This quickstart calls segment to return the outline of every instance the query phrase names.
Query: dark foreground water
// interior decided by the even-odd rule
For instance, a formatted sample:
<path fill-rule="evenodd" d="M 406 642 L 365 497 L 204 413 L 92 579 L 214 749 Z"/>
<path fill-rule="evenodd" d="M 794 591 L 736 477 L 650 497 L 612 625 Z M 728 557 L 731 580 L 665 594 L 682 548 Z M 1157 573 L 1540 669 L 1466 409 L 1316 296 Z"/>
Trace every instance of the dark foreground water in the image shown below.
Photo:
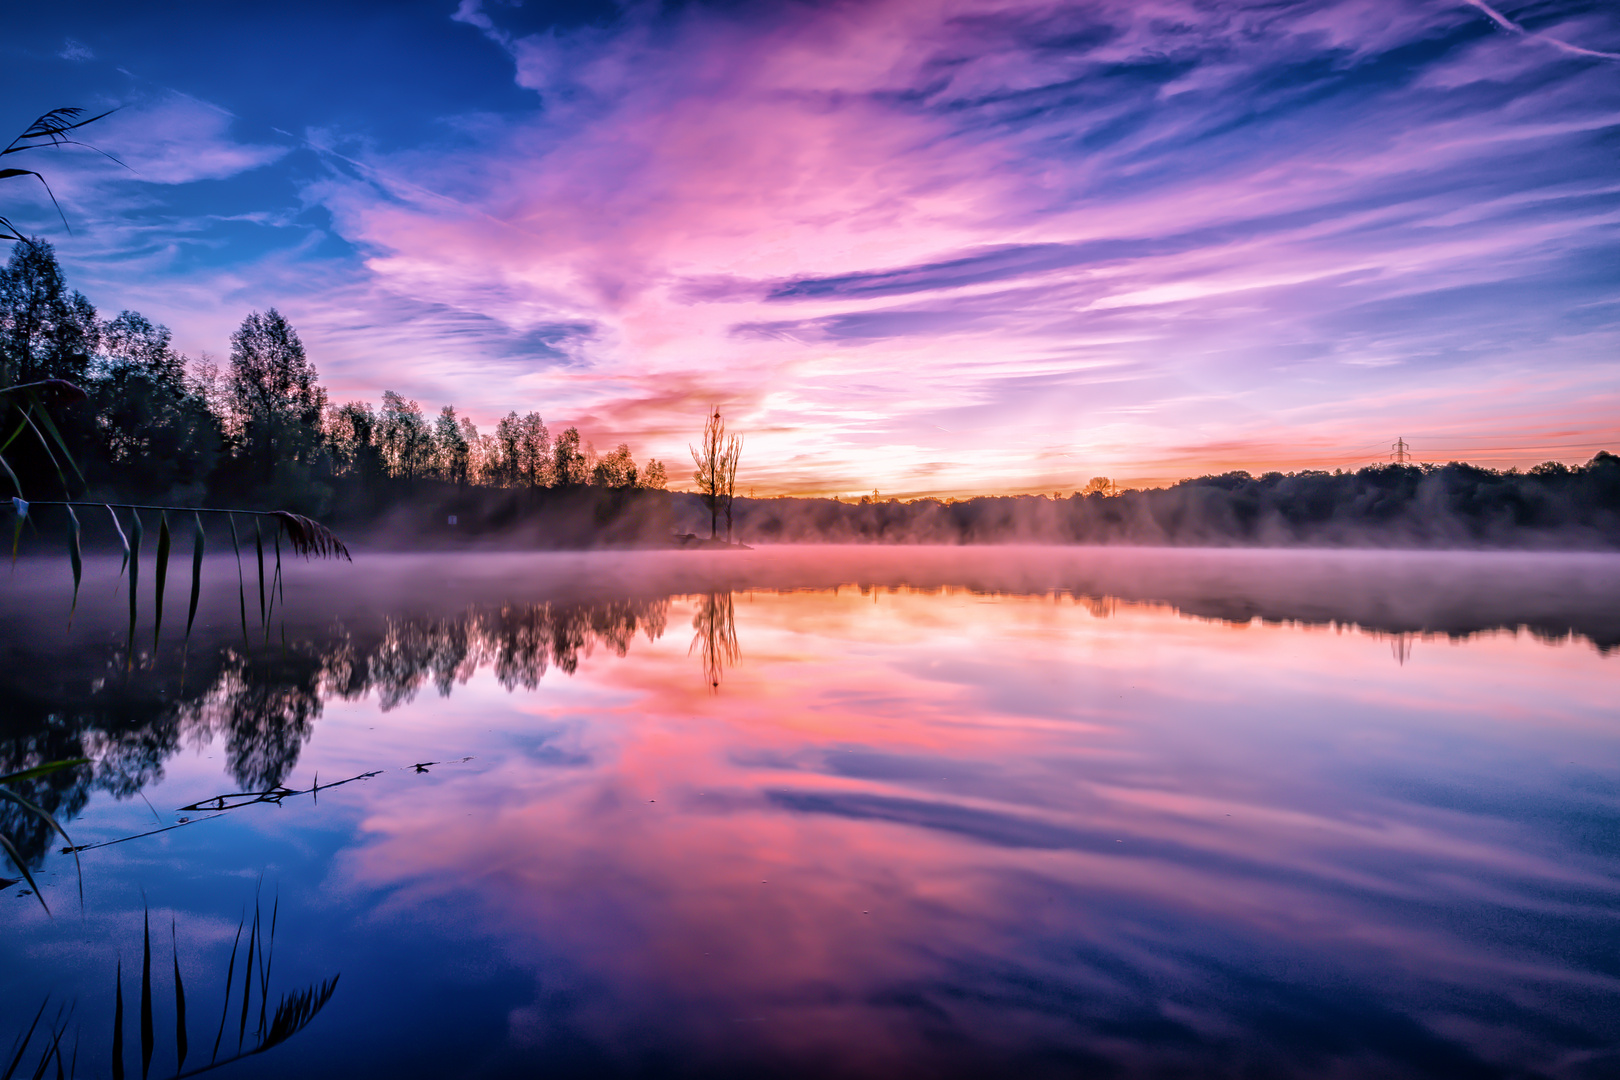
<path fill-rule="evenodd" d="M 58 812 L 82 853 L 83 907 L 71 856 L 12 805 L 0 825 L 34 864 L 51 916 L 21 882 L 0 891 L 0 1052 L 46 1007 L 19 1074 L 31 1074 L 54 1029 L 81 1076 L 112 1076 L 115 1045 L 129 1075 L 173 1076 L 183 1029 L 187 1070 L 270 1045 L 220 1069 L 219 1076 L 736 1076 L 1615 1077 L 1620 1070 L 1620 559 L 1609 556 L 1012 549 L 396 557 L 287 566 L 285 600 L 263 629 L 250 567 L 244 645 L 234 563 L 208 562 L 198 626 L 182 657 L 189 566 L 176 558 L 157 649 L 145 566 L 133 661 L 116 564 L 92 563 L 70 632 L 66 560 L 23 561 L 0 591 L 0 772 L 81 754 L 93 762 L 22 786 Z M 187 1011 L 177 1030 L 177 968 Z"/>

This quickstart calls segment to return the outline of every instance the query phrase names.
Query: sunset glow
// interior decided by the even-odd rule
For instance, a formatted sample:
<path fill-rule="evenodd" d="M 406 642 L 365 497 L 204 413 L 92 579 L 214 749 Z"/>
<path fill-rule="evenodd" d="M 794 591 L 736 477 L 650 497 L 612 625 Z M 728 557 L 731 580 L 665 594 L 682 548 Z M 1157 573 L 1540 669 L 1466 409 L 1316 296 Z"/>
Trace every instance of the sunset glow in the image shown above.
<path fill-rule="evenodd" d="M 1620 17 L 1607 5 L 1368 0 L 1292 4 L 915 0 L 801 4 L 529 5 L 464 1 L 310 12 L 280 28 L 250 7 L 195 8 L 176 34 L 109 6 L 96 20 L 38 5 L 8 35 L 5 88 L 12 128 L 57 104 L 124 108 L 85 136 L 130 167 L 81 151 L 39 158 L 74 231 L 65 234 L 42 192 L 15 188 L 7 214 L 53 241 L 71 278 L 106 313 L 132 307 L 174 328 L 180 349 L 221 357 L 245 313 L 275 306 L 295 324 L 335 402 L 396 390 L 432 409 L 451 403 L 486 426 L 512 407 L 679 464 L 713 402 L 749 440 L 742 485 L 759 493 L 939 495 L 1074 490 L 1095 474 L 1143 485 L 1210 471 L 1354 467 L 1385 458 L 1398 435 L 1423 459 L 1524 467 L 1551 458 L 1577 463 L 1620 443 L 1620 259 L 1613 133 L 1620 120 Z"/>

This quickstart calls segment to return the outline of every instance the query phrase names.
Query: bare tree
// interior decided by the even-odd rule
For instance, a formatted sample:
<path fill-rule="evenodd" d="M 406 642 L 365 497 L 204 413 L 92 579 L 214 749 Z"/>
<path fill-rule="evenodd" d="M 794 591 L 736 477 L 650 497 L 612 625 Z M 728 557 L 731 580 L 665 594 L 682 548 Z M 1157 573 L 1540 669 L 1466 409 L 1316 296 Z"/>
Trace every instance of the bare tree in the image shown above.
<path fill-rule="evenodd" d="M 727 439 L 723 417 L 716 405 L 706 421 L 701 448 L 688 446 L 698 470 L 693 475 L 700 496 L 711 513 L 711 540 L 718 537 L 718 516 L 724 509 L 728 520 L 728 543 L 731 529 L 730 504 L 734 493 L 736 466 L 741 447 L 741 439 L 735 435 Z"/>
<path fill-rule="evenodd" d="M 742 440 L 740 436 L 731 436 L 727 441 L 725 456 L 725 487 L 724 494 L 727 529 L 727 544 L 732 543 L 733 521 L 733 512 L 732 507 L 735 497 L 735 488 L 736 474 L 741 452 Z"/>

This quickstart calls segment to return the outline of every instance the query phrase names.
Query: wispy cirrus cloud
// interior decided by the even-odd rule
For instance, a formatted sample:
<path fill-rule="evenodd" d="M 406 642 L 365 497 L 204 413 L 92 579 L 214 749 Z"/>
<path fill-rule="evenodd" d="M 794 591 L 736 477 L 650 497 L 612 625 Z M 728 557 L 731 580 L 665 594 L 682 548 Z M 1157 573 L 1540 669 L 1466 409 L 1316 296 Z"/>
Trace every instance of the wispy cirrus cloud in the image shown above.
<path fill-rule="evenodd" d="M 1582 373 L 1613 394 L 1612 256 L 1620 199 L 1603 147 L 1620 114 L 1614 66 L 1507 36 L 1470 4 L 1307 3 L 1294 5 L 900 2 L 747 11 L 634 9 L 613 25 L 522 36 L 502 29 L 501 11 L 466 2 L 459 14 L 509 50 L 518 82 L 540 94 L 537 114 L 491 131 L 444 176 L 424 153 L 372 160 L 382 171 L 421 176 L 460 205 L 360 184 L 334 184 L 324 197 L 340 233 L 363 248 L 374 287 L 493 317 L 514 340 L 546 324 L 591 325 L 591 337 L 569 360 L 602 378 L 554 377 L 544 348 L 520 386 L 563 411 L 610 417 L 625 384 L 680 379 L 766 431 L 755 460 L 769 484 L 772 460 L 816 462 L 832 487 L 937 490 L 1052 484 L 1029 463 L 1056 448 L 1101 470 L 1129 471 L 1137 449 L 1272 425 L 1275 447 L 1321 427 L 1414 424 L 1461 386 L 1516 385 L 1534 368 Z M 954 474 L 937 463 L 964 434 L 983 444 Z M 1055 408 L 1006 407 L 1033 378 Z M 1426 387 L 1416 415 L 1380 387 Z M 679 427 L 637 411 L 641 437 Z M 1353 421 L 1332 418 L 1345 399 L 1365 407 Z M 882 464 L 862 456 L 872 441 L 891 448 Z M 1582 12 L 1589 34 L 1616 33 Z M 814 484 L 807 471 L 775 480 Z M 1117 381 L 1099 395 L 1098 371 Z"/>
<path fill-rule="evenodd" d="M 1620 18 L 1593 4 L 1542 5 L 1523 12 L 1457 0 L 1202 4 L 1175 0 L 1054 4 L 1031 0 L 876 0 L 863 4 L 633 6 L 598 24 L 521 30 L 510 8 L 464 0 L 454 17 L 504 50 L 516 83 L 535 94 L 531 110 L 425 118 L 419 145 L 377 147 L 360 134 L 321 130 L 275 146 L 231 140 L 228 117 L 178 102 L 131 164 L 157 184 L 185 185 L 272 166 L 299 194 L 276 229 L 283 239 L 246 262 L 171 270 L 200 297 L 216 282 L 217 307 L 278 305 L 300 325 L 339 396 L 392 388 L 489 419 L 515 406 L 599 426 L 592 437 L 680 458 L 695 411 L 719 401 L 746 430 L 759 490 L 936 492 L 1073 487 L 1093 473 L 1162 476 L 1211 468 L 1356 462 L 1404 430 L 1486 440 L 1504 464 L 1560 438 L 1589 449 L 1620 432 L 1588 403 L 1620 400 L 1617 245 L 1620 203 L 1610 144 L 1620 121 Z M 207 243 L 200 217 L 176 232 Z"/>

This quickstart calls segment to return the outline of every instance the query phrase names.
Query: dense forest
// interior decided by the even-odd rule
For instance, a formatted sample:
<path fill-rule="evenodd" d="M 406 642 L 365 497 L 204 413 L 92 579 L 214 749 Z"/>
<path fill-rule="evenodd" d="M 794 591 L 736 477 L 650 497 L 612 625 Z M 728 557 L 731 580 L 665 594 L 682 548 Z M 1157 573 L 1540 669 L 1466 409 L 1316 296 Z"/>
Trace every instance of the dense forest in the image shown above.
<path fill-rule="evenodd" d="M 874 542 L 981 543 L 1002 542 L 1185 545 L 1615 548 L 1620 545 L 1620 457 L 1601 451 L 1582 467 L 1549 462 L 1526 472 L 1492 470 L 1460 463 L 1374 465 L 1352 472 L 1232 473 L 1187 479 L 1165 488 L 1119 491 L 1099 483 L 1067 496 L 978 497 L 967 501 L 862 499 L 853 503 L 821 499 L 736 500 L 737 534 L 749 542 Z"/>
<path fill-rule="evenodd" d="M 667 469 L 655 459 L 638 468 L 626 444 L 601 454 L 572 426 L 553 436 L 537 412 L 512 412 L 485 433 L 448 404 L 430 418 L 416 402 L 387 391 L 378 407 L 365 402 L 331 403 L 293 327 L 274 309 L 248 314 L 232 338 L 226 364 L 178 355 L 166 328 L 131 310 L 103 320 L 85 296 L 69 288 L 48 242 L 17 243 L 0 277 L 0 385 L 60 378 L 83 388 L 88 399 L 51 409 L 83 477 L 66 477 L 74 497 L 172 504 L 287 509 L 320 516 L 373 541 L 410 545 L 480 541 L 546 547 L 662 544 L 681 533 L 707 534 L 716 517 L 701 495 L 666 491 Z M 1164 489 L 1121 491 L 1101 480 L 1065 496 L 987 496 L 963 500 L 734 499 L 728 516 L 734 537 L 749 542 L 1260 544 L 1613 548 L 1620 545 L 1620 458 L 1602 451 L 1582 466 L 1548 462 L 1525 472 L 1492 470 L 1461 463 L 1376 465 L 1350 472 L 1230 473 L 1185 480 Z M 25 498 L 60 498 L 63 482 L 40 441 L 20 440 L 7 451 Z M 18 425 L 16 405 L 7 405 L 6 434 Z"/>
<path fill-rule="evenodd" d="M 486 433 L 448 404 L 430 418 L 416 402 L 387 391 L 378 407 L 365 402 L 332 403 L 294 328 L 274 309 L 248 314 L 232 337 L 227 364 L 177 354 L 167 328 L 132 310 L 104 320 L 83 294 L 69 287 L 49 242 L 17 242 L 0 277 L 0 386 L 58 378 L 85 390 L 87 401 L 54 404 L 51 413 L 83 477 L 70 477 L 73 496 L 229 507 L 255 505 L 325 515 L 338 495 L 372 494 L 366 505 L 388 500 L 392 481 L 435 480 L 460 487 L 662 489 L 667 481 L 663 465 L 654 459 L 638 469 L 626 444 L 601 454 L 572 426 L 553 437 L 538 412 L 512 412 Z M 43 445 L 21 440 L 8 453 L 24 497 L 59 498 L 63 484 Z M 10 414 L 2 419 L 8 434 L 20 419 Z"/>

